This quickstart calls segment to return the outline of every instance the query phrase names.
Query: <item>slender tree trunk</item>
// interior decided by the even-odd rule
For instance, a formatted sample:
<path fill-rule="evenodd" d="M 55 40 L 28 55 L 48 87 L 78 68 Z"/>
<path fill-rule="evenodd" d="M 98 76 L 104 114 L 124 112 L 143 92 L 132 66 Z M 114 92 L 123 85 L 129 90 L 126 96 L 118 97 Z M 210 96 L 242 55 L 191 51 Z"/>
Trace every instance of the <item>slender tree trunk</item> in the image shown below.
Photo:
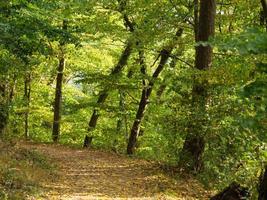
<path fill-rule="evenodd" d="M 124 67 L 127 63 L 127 62 L 132 50 L 132 45 L 129 41 L 127 44 L 127 45 L 124 50 L 118 62 L 118 63 L 112 71 L 111 74 L 111 76 L 120 73 Z M 97 109 L 95 108 L 89 122 L 89 127 L 88 129 L 90 130 L 95 128 L 97 124 L 98 116 L 99 118 L 99 113 Z M 108 96 L 108 91 L 107 89 L 103 91 L 102 91 L 97 101 L 97 104 L 100 105 L 104 103 Z"/>
<path fill-rule="evenodd" d="M 261 176 L 260 177 L 258 191 L 259 193 L 258 200 L 266 200 L 267 198 L 267 166 L 266 164 L 265 169 Z"/>
<path fill-rule="evenodd" d="M 194 0 L 194 27 L 195 41 L 198 41 L 198 33 L 199 29 L 198 31 L 199 23 L 199 0 Z"/>
<path fill-rule="evenodd" d="M 267 166 L 266 164 L 264 172 L 262 173 L 260 177 L 258 191 L 259 193 L 258 200 L 266 200 L 267 198 Z M 263 9 L 262 14 L 263 19 L 262 20 L 264 25 L 265 22 L 266 30 L 267 32 L 267 1 L 265 0 L 261 0 L 261 4 Z"/>
<path fill-rule="evenodd" d="M 204 152 L 205 146 L 205 140 L 204 136 L 206 131 L 204 128 L 207 124 L 205 117 L 207 96 L 207 85 L 206 80 L 202 82 L 195 82 L 192 93 L 192 103 L 193 113 L 191 117 L 191 121 L 188 128 L 189 131 L 186 137 L 180 158 L 180 163 L 184 168 L 198 172 L 203 168 L 203 162 L 202 157 Z M 215 21 L 216 5 L 215 0 L 200 0 L 200 13 L 198 23 L 197 42 L 207 42 L 209 38 L 214 35 L 215 25 Z M 212 61 L 212 47 L 209 45 L 203 45 L 199 44 L 196 48 L 195 68 L 199 70 L 207 70 L 211 67 Z"/>
<path fill-rule="evenodd" d="M 7 124 L 7 113 L 8 111 L 6 101 L 6 84 L 2 83 L 0 83 L 0 138 L 4 136 L 5 128 Z"/>
<path fill-rule="evenodd" d="M 89 124 L 88 131 L 92 130 L 96 127 L 98 118 L 99 118 L 99 115 L 98 108 L 95 108 L 93 111 L 93 113 L 90 119 Z M 106 90 L 104 90 L 100 95 L 97 101 L 97 103 L 99 106 L 104 103 L 106 99 L 108 96 L 108 91 Z"/>
<path fill-rule="evenodd" d="M 261 0 L 262 9 L 261 16 L 261 24 L 264 25 L 265 23 L 266 29 L 267 31 L 267 1 L 265 0 Z"/>
<path fill-rule="evenodd" d="M 17 80 L 16 81 L 16 76 L 13 77 L 14 82 L 12 84 L 9 95 L 8 103 L 10 104 L 13 100 L 15 93 L 16 88 L 16 84 Z"/>
<path fill-rule="evenodd" d="M 65 59 L 63 50 L 65 43 L 66 42 L 61 42 L 60 45 L 61 51 L 59 57 L 59 62 L 57 70 L 56 87 L 55 93 L 54 110 L 54 116 L 52 132 L 52 138 L 53 142 L 57 143 L 59 141 L 60 131 L 61 112 L 62 102 L 62 90 L 63 80 L 63 76 L 65 65 Z M 67 29 L 67 20 L 63 20 L 63 22 L 62 29 L 66 31 Z"/>
<path fill-rule="evenodd" d="M 126 46 L 118 62 L 118 63 L 113 70 L 112 69 L 111 75 L 115 75 L 120 73 L 123 69 L 125 65 L 126 65 L 132 51 L 132 42 L 128 41 Z M 131 21 L 125 11 L 126 6 L 128 2 L 127 0 L 117 0 L 119 5 L 118 4 L 118 9 L 119 11 L 122 15 L 124 20 L 124 24 L 126 29 L 133 33 L 135 29 L 135 23 Z M 94 108 L 94 109 L 89 122 L 88 131 L 91 131 L 95 129 L 99 116 L 99 112 L 97 108 Z M 106 89 L 101 92 L 97 102 L 97 103 L 100 107 L 105 101 L 108 96 L 108 89 Z M 86 140 L 89 136 L 87 134 L 84 141 L 84 147 L 89 147 L 91 143 L 93 138 L 90 135 L 90 138 L 92 138 L 91 140 Z M 89 141 L 89 143 L 87 142 L 85 141 Z"/>
<path fill-rule="evenodd" d="M 121 113 L 117 121 L 117 133 L 120 133 L 122 129 L 123 125 L 123 120 L 125 124 L 126 127 L 127 125 L 127 116 L 125 114 L 125 92 L 121 90 L 119 90 L 119 108 Z M 133 72 L 131 69 L 128 71 L 127 78 L 132 78 Z M 127 127 L 126 128 L 127 130 Z"/>
<path fill-rule="evenodd" d="M 177 38 L 181 36 L 183 31 L 182 29 L 179 29 L 176 34 L 175 39 L 172 45 L 171 45 L 167 48 L 161 50 L 160 54 L 160 58 L 161 58 L 158 66 L 154 72 L 152 76 L 152 78 L 146 86 L 146 84 L 143 79 L 143 85 L 142 93 L 135 119 L 131 129 L 130 136 L 128 141 L 127 150 L 127 154 L 133 154 L 135 150 L 136 145 L 138 136 L 140 132 L 140 128 L 142 120 L 144 116 L 147 105 L 149 102 L 149 98 L 152 92 L 153 86 L 154 86 L 154 82 L 158 77 L 162 71 L 166 63 L 170 56 L 173 49 L 174 49 L 175 45 L 174 45 Z"/>
<path fill-rule="evenodd" d="M 110 75 L 113 76 L 120 73 L 126 65 L 132 51 L 132 43 L 128 41 L 126 46 L 117 64 L 112 71 Z M 99 108 L 94 108 L 94 109 L 89 122 L 88 131 L 91 131 L 95 129 L 99 116 Z M 106 90 L 103 90 L 98 98 L 97 102 L 98 106 L 100 106 L 104 103 L 108 96 L 108 89 L 104 89 Z M 84 142 L 84 147 L 89 147 L 90 145 L 90 144 Z M 92 140 L 89 141 L 92 142 Z"/>
<path fill-rule="evenodd" d="M 122 114 L 125 110 L 124 109 L 124 95 L 122 91 L 119 91 L 119 112 L 121 113 L 118 118 L 117 123 L 117 127 L 116 129 L 118 134 L 121 132 L 123 124 L 123 119 Z"/>
<path fill-rule="evenodd" d="M 119 132 L 119 127 L 123 128 L 123 124 L 124 122 L 125 130 L 125 134 L 124 134 L 127 141 L 128 137 L 128 119 L 125 107 L 126 103 L 125 104 L 125 99 L 126 93 L 123 91 L 119 91 L 120 95 L 120 100 L 119 104 L 121 111 L 123 114 L 123 116 L 118 120 L 117 125 L 117 132 Z M 134 73 L 132 69 L 128 69 L 130 70 L 128 71 L 127 76 L 129 79 L 132 78 L 133 74 Z"/>
<path fill-rule="evenodd" d="M 161 103 L 161 98 L 163 94 L 167 87 L 167 84 L 166 83 L 162 83 L 159 87 L 156 93 L 157 97 L 157 102 L 158 104 Z M 171 61 L 170 63 L 170 67 L 174 69 L 176 65 L 177 61 L 177 60 L 176 56 L 179 56 L 179 54 L 175 55 L 173 56 Z M 165 81 L 169 78 L 166 76 L 165 79 Z"/>
<path fill-rule="evenodd" d="M 2 136 L 3 137 L 8 123 L 9 117 L 9 107 L 14 97 L 15 92 L 16 80 L 17 77 L 15 76 L 13 77 L 13 83 L 7 82 L 6 81 L 0 82 L 0 140 Z M 8 83 L 10 84 L 7 84 Z"/>
<path fill-rule="evenodd" d="M 118 143 L 117 136 L 117 135 L 121 135 L 123 126 L 123 119 L 124 119 L 123 117 L 125 113 L 125 110 L 124 95 L 123 91 L 119 90 L 119 113 L 117 121 L 116 133 L 115 138 L 113 144 L 113 149 L 116 153 L 117 152 L 116 147 Z"/>
<path fill-rule="evenodd" d="M 54 116 L 53 127 L 52 138 L 54 142 L 58 142 L 60 134 L 60 126 L 61 114 L 62 94 L 62 90 L 63 74 L 65 66 L 65 58 L 62 56 L 59 60 L 58 70 L 57 74 L 56 85 L 55 97 L 54 108 Z"/>
<path fill-rule="evenodd" d="M 265 18 L 267 18 L 267 1 L 265 0 L 261 0 L 262 7 L 264 12 Z"/>
<path fill-rule="evenodd" d="M 24 98 L 26 110 L 25 112 L 24 127 L 24 135 L 25 139 L 28 139 L 29 137 L 29 113 L 30 105 L 31 89 L 31 77 L 30 73 L 26 73 L 24 80 Z"/>
<path fill-rule="evenodd" d="M 135 119 L 131 129 L 130 135 L 127 148 L 127 154 L 133 154 L 135 149 L 136 144 L 138 135 L 139 135 L 140 127 L 142 120 L 144 116 L 145 110 L 149 102 L 149 98 L 151 94 L 153 85 L 154 85 L 154 80 L 149 82 L 148 86 L 146 86 L 142 89 L 142 93 Z M 161 59 L 159 64 L 156 70 L 153 75 L 153 78 L 157 78 L 160 73 L 163 69 L 163 68 L 167 61 L 170 55 L 170 51 L 165 49 L 161 51 Z"/>

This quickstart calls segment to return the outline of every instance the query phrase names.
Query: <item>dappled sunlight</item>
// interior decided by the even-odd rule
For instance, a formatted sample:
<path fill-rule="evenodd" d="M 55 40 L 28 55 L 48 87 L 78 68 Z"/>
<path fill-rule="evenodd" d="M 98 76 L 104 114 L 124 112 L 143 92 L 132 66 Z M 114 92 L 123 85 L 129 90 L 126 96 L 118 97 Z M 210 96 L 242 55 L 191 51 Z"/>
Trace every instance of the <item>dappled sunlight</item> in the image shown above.
<path fill-rule="evenodd" d="M 182 179 L 178 181 L 164 174 L 155 163 L 137 159 L 133 159 L 108 152 L 104 152 L 95 150 L 80 150 L 63 147 L 59 145 L 45 145 L 23 144 L 27 148 L 32 148 L 42 152 L 56 161 L 58 168 L 58 175 L 53 182 L 45 181 L 41 184 L 46 192 L 43 195 L 42 200 L 50 199 L 53 200 L 108 200 L 115 199 L 122 200 L 126 199 L 131 200 L 160 200 L 185 199 L 189 200 L 200 199 L 207 199 L 207 195 L 206 191 L 202 189 L 196 181 L 188 179 Z"/>

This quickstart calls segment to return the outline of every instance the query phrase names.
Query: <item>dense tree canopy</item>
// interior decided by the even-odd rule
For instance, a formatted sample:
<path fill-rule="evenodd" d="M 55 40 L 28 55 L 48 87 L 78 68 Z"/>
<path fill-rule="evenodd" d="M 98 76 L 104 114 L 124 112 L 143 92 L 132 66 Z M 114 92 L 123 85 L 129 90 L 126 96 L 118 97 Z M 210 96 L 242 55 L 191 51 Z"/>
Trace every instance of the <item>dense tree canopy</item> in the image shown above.
<path fill-rule="evenodd" d="M 0 134 L 1 140 L 19 139 L 23 138 L 43 142 L 56 142 L 81 146 L 108 149 L 162 162 L 177 167 L 183 171 L 196 175 L 207 187 L 222 188 L 236 181 L 249 188 L 252 194 L 252 199 L 256 199 L 258 178 L 267 163 L 267 134 L 266 106 L 267 102 L 267 36 L 266 32 L 267 24 L 266 1 L 244 0 L 199 0 L 61 0 L 8 0 L 0 2 Z"/>

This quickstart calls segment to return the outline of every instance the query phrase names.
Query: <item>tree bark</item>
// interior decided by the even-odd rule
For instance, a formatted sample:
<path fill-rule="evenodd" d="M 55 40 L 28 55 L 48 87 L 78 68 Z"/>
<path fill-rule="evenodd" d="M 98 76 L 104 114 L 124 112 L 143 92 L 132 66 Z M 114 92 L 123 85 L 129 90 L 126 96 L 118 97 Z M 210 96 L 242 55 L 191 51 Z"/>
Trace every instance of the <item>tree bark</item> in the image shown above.
<path fill-rule="evenodd" d="M 265 169 L 261 176 L 260 175 L 259 184 L 258 191 L 259 193 L 258 200 L 266 200 L 267 198 L 267 166 L 266 164 Z"/>
<path fill-rule="evenodd" d="M 194 0 L 194 27 L 195 41 L 198 41 L 198 35 L 199 19 L 199 0 Z"/>
<path fill-rule="evenodd" d="M 31 89 L 31 77 L 30 73 L 26 73 L 24 80 L 24 98 L 26 110 L 25 112 L 24 127 L 24 136 L 26 140 L 29 138 L 29 109 L 30 105 Z"/>
<path fill-rule="evenodd" d="M 195 82 L 193 87 L 192 96 L 192 103 L 193 113 L 191 117 L 191 121 L 188 128 L 189 131 L 186 137 L 183 148 L 180 155 L 180 165 L 186 169 L 195 171 L 196 173 L 200 171 L 204 166 L 202 158 L 204 152 L 205 146 L 205 131 L 203 127 L 206 125 L 205 112 L 207 97 L 207 85 L 206 80 L 202 82 Z M 199 15 L 197 37 L 196 36 L 197 42 L 208 42 L 209 37 L 214 36 L 215 27 L 215 23 L 216 5 L 215 0 L 200 0 L 200 10 Z M 210 68 L 212 63 L 212 47 L 209 45 L 204 45 L 200 43 L 196 48 L 195 63 L 195 68 L 199 70 L 206 70 Z"/>
<path fill-rule="evenodd" d="M 131 42 L 128 42 L 127 45 L 124 50 L 118 62 L 118 63 L 112 71 L 110 76 L 115 75 L 121 72 L 123 68 L 127 63 L 127 62 L 132 50 L 132 46 Z M 88 130 L 91 130 L 95 128 L 97 124 L 98 116 L 99 118 L 99 113 L 97 109 L 95 108 L 89 122 L 89 126 Z M 104 103 L 108 96 L 108 90 L 106 89 L 102 91 L 97 101 L 97 104 L 100 105 Z"/>
<path fill-rule="evenodd" d="M 7 124 L 8 108 L 7 109 L 6 98 L 6 84 L 4 83 L 0 83 L 0 138 L 4 136 L 5 128 Z"/>
<path fill-rule="evenodd" d="M 0 82 L 0 140 L 4 135 L 5 131 L 8 124 L 9 116 L 9 112 L 10 108 L 9 108 L 14 97 L 15 92 L 16 80 L 17 78 L 15 74 L 12 78 L 13 79 L 13 83 L 11 84 L 10 82 L 12 81 L 6 81 Z"/>
<path fill-rule="evenodd" d="M 57 74 L 56 85 L 55 99 L 54 106 L 54 116 L 53 127 L 52 138 L 54 142 L 59 142 L 60 130 L 61 111 L 62 97 L 63 74 L 65 66 L 65 58 L 62 56 L 59 60 L 58 70 Z"/>
<path fill-rule="evenodd" d="M 55 93 L 54 110 L 54 116 L 52 132 L 52 138 L 53 142 L 57 143 L 59 141 L 60 131 L 61 112 L 62 102 L 62 90 L 63 80 L 63 76 L 65 65 L 65 60 L 64 53 L 62 48 L 64 48 L 65 42 L 61 42 L 60 45 L 61 51 L 59 57 L 59 62 L 57 70 L 56 87 Z M 67 20 L 63 20 L 63 22 L 62 29 L 66 31 L 67 29 Z"/>
<path fill-rule="evenodd" d="M 141 98 L 139 102 L 139 106 L 136 114 L 134 122 L 131 129 L 130 136 L 128 141 L 127 150 L 127 154 L 133 154 L 135 150 L 136 145 L 138 136 L 140 132 L 140 128 L 142 120 L 144 116 L 147 105 L 149 103 L 149 99 L 150 95 L 151 95 L 155 80 L 156 80 L 162 71 L 165 65 L 171 54 L 171 53 L 175 46 L 175 41 L 178 39 L 176 38 L 182 36 L 183 29 L 179 29 L 176 34 L 174 41 L 170 46 L 161 50 L 160 54 L 160 58 L 161 58 L 158 66 L 154 72 L 152 76 L 152 78 L 146 86 L 146 84 L 143 79 L 143 86 Z"/>
<path fill-rule="evenodd" d="M 117 64 L 113 70 L 112 69 L 111 76 L 120 73 L 123 69 L 125 65 L 126 65 L 132 51 L 132 43 L 129 39 L 127 43 L 127 44 Z M 131 21 L 125 11 L 127 3 L 127 1 L 125 0 L 117 0 L 119 5 L 118 6 L 118 11 L 122 14 L 124 22 L 125 27 L 132 33 L 135 31 L 135 23 Z M 99 113 L 98 109 L 94 108 L 94 109 L 89 122 L 88 131 L 91 131 L 95 129 L 99 117 Z M 106 89 L 101 92 L 97 102 L 98 106 L 99 105 L 103 104 L 108 96 L 108 90 Z M 88 147 L 91 145 L 89 144 L 86 146 Z M 90 140 L 90 144 L 92 141 L 93 140 Z M 87 136 L 85 138 L 89 136 L 87 134 Z"/>
<path fill-rule="evenodd" d="M 118 142 L 116 134 L 117 135 L 121 135 L 123 126 L 123 122 L 125 115 L 125 108 L 124 95 L 125 95 L 123 91 L 119 90 L 118 93 L 119 91 L 119 113 L 117 121 L 116 133 L 115 138 L 113 142 L 113 149 L 116 153 L 117 151 L 116 147 L 118 143 Z"/>
<path fill-rule="evenodd" d="M 120 113 L 124 113 L 125 109 L 124 111 L 124 93 L 121 91 L 119 91 L 119 111 Z M 121 132 L 123 124 L 123 119 L 122 114 L 120 114 L 117 121 L 117 127 L 116 129 L 118 135 L 120 132 Z"/>
<path fill-rule="evenodd" d="M 266 29 L 267 31 L 267 4 L 266 0 L 261 0 L 262 9 L 261 16 L 261 24 L 264 25 L 265 23 Z"/>
<path fill-rule="evenodd" d="M 265 0 L 261 0 L 261 2 L 264 13 L 265 18 L 267 18 L 267 1 Z"/>
<path fill-rule="evenodd" d="M 113 76 L 120 73 L 123 69 L 125 65 L 126 65 L 132 51 L 132 43 L 128 41 L 126 46 L 117 64 L 113 70 L 112 71 L 110 75 Z M 90 119 L 88 126 L 88 131 L 91 131 L 95 129 L 99 116 L 99 112 L 98 108 L 94 108 L 93 112 Z M 100 106 L 104 103 L 108 96 L 108 89 L 104 89 L 106 90 L 103 90 L 98 98 L 97 102 L 98 106 Z M 86 146 L 88 147 L 91 145 L 89 144 Z M 91 141 L 92 143 L 92 140 Z"/>
<path fill-rule="evenodd" d="M 163 94 L 167 87 L 167 84 L 163 82 L 159 87 L 156 93 L 157 97 L 157 103 L 160 104 L 161 102 L 161 98 Z M 174 69 L 176 65 L 177 61 L 177 57 L 175 57 L 179 55 L 175 55 L 171 57 L 173 58 L 172 59 L 170 63 L 170 67 Z M 165 80 L 169 78 L 167 77 L 165 77 Z"/>
<path fill-rule="evenodd" d="M 201 0 L 200 3 L 200 11 L 198 32 L 197 42 L 206 42 L 210 39 L 209 38 L 213 36 L 215 31 L 215 23 L 216 5 L 215 0 Z M 209 45 L 203 45 L 201 44 L 196 47 L 196 52 L 195 67 L 198 69 L 202 70 L 210 68 L 212 63 L 212 47 Z"/>
<path fill-rule="evenodd" d="M 124 121 L 125 131 L 125 138 L 127 141 L 128 137 L 128 119 L 127 114 L 125 108 L 126 102 L 125 104 L 125 99 L 126 93 L 123 91 L 119 91 L 120 99 L 119 105 L 122 113 L 123 113 L 123 116 L 118 120 L 117 125 L 117 132 L 119 132 L 119 127 L 123 128 L 123 123 Z M 127 72 L 127 76 L 129 79 L 132 78 L 133 74 L 134 73 L 132 69 L 129 69 L 128 74 Z"/>

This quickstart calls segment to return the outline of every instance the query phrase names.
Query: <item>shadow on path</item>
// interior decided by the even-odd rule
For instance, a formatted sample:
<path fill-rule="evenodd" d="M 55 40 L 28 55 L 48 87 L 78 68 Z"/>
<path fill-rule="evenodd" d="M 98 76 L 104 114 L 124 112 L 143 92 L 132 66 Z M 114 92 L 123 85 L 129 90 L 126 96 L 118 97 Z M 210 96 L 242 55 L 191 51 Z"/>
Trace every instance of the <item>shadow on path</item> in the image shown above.
<path fill-rule="evenodd" d="M 123 200 L 127 199 L 132 200 L 145 200 L 184 199 L 188 200 L 207 199 L 207 192 L 201 188 L 199 184 L 192 178 L 177 180 L 172 179 L 163 173 L 156 164 L 143 160 L 130 158 L 113 153 L 96 150 L 79 150 L 57 145 L 35 144 L 24 144 L 22 147 L 34 149 L 44 154 L 55 161 L 58 166 L 58 177 L 54 178 L 53 182 L 43 183 L 43 186 L 47 192 L 42 199 L 49 200 L 109 200 L 114 199 Z"/>

